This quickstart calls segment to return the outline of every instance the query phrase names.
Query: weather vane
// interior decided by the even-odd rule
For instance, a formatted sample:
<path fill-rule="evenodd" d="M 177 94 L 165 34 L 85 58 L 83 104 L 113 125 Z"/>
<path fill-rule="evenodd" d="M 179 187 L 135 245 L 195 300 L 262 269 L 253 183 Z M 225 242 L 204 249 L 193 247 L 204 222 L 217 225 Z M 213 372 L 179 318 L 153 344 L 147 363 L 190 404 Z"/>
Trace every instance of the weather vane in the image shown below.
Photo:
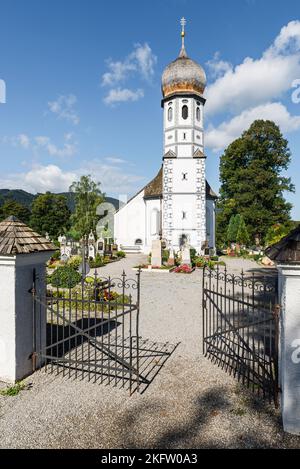
<path fill-rule="evenodd" d="M 184 47 L 185 30 L 186 20 L 183 16 L 180 21 L 180 23 L 182 27 L 181 35 L 182 39 L 182 46 Z"/>

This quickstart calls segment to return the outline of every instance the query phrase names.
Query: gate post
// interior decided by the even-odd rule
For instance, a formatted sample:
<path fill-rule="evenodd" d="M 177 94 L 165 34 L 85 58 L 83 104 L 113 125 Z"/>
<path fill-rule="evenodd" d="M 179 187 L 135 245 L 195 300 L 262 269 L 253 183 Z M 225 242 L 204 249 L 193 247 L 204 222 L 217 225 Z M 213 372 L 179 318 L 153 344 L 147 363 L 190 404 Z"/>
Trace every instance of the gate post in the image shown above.
<path fill-rule="evenodd" d="M 281 306 L 280 321 L 279 362 L 279 384 L 281 391 L 281 406 L 283 425 L 285 431 L 293 434 L 300 435 L 300 225 L 296 229 L 277 243 L 267 249 L 266 253 L 272 260 L 276 261 L 278 269 L 278 285 L 279 301 Z"/>
<path fill-rule="evenodd" d="M 10 217 L 0 223 L 0 336 L 0 380 L 9 383 L 14 383 L 33 372 L 32 359 L 36 330 L 38 325 L 40 337 L 46 337 L 46 322 L 34 322 L 34 301 L 32 292 L 33 278 L 33 272 L 36 272 L 39 291 L 45 288 L 45 262 L 49 259 L 55 248 L 49 241 L 33 231 L 15 217 Z"/>

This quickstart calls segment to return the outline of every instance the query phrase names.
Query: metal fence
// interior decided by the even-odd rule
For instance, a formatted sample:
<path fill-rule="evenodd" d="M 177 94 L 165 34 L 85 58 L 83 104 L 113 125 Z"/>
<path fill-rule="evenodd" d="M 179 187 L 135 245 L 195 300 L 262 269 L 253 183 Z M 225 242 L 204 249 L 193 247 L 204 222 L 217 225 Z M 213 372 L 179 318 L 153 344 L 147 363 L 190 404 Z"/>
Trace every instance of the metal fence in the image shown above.
<path fill-rule="evenodd" d="M 128 278 L 124 271 L 121 276 L 116 278 L 99 276 L 96 270 L 93 276 L 82 278 L 81 282 L 75 285 L 72 279 L 63 279 L 64 286 L 50 284 L 45 292 L 36 288 L 36 281 L 35 277 L 32 291 L 34 296 L 34 321 L 35 337 L 34 368 L 45 364 L 45 370 L 77 379 L 86 379 L 90 381 L 111 384 L 115 386 L 128 387 L 131 393 L 135 390 L 139 391 L 141 383 L 148 384 L 148 380 L 140 374 L 140 347 L 139 324 L 140 302 L 140 270 L 132 278 Z M 42 327 L 46 321 L 46 328 Z"/>
<path fill-rule="evenodd" d="M 203 353 L 225 371 L 232 375 L 254 392 L 270 400 L 274 400 L 276 406 L 278 406 L 278 342 L 279 320 L 279 307 L 277 303 L 277 279 L 267 276 L 258 276 L 254 273 L 236 275 L 228 272 L 226 268 L 217 267 L 215 271 L 204 267 L 203 274 L 203 325 Z"/>

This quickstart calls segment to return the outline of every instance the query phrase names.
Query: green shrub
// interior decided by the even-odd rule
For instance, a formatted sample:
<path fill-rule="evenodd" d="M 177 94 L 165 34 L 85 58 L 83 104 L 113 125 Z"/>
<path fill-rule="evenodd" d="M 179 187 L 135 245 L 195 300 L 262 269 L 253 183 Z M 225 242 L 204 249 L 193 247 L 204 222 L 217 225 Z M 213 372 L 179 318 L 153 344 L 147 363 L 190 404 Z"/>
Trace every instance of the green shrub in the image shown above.
<path fill-rule="evenodd" d="M 190 251 L 190 256 L 192 261 L 196 258 L 197 254 L 196 255 L 196 250 L 195 248 L 191 248 Z"/>
<path fill-rule="evenodd" d="M 203 256 L 198 256 L 193 259 L 193 263 L 198 267 L 204 267 L 206 265 L 206 261 Z"/>
<path fill-rule="evenodd" d="M 162 262 L 168 262 L 169 256 L 169 250 L 165 249 L 162 252 Z"/>
<path fill-rule="evenodd" d="M 68 288 L 72 288 L 76 286 L 81 280 L 81 274 L 68 265 L 60 267 L 59 266 L 53 274 L 52 274 L 50 283 L 55 287 Z"/>
<path fill-rule="evenodd" d="M 126 253 L 125 252 L 120 250 L 119 252 L 118 250 L 116 254 L 118 258 L 124 258 L 126 257 Z"/>
<path fill-rule="evenodd" d="M 52 256 L 52 260 L 60 260 L 61 256 L 60 250 L 57 250 L 57 252 L 56 250 Z"/>
<path fill-rule="evenodd" d="M 213 270 L 215 266 L 215 262 L 211 260 L 208 260 L 206 264 L 209 269 Z"/>
<path fill-rule="evenodd" d="M 82 257 L 78 255 L 74 256 L 73 256 L 68 260 L 67 265 L 75 270 L 78 270 L 79 267 L 82 262 Z"/>
<path fill-rule="evenodd" d="M 91 260 L 90 259 L 89 264 L 92 269 L 100 267 L 104 265 L 105 265 L 105 263 L 102 255 L 101 257 L 99 253 L 97 253 L 95 257 L 96 258 Z"/>
<path fill-rule="evenodd" d="M 220 258 L 216 255 L 217 256 L 212 256 L 211 255 L 210 260 L 214 261 L 218 261 L 219 259 Z"/>

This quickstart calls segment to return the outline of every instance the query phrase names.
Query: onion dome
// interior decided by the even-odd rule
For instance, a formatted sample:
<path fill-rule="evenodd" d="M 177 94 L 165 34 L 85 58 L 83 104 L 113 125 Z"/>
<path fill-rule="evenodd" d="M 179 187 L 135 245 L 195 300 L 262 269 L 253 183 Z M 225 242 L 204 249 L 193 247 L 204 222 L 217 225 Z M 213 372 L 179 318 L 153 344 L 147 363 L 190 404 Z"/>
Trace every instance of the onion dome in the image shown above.
<path fill-rule="evenodd" d="M 202 96 L 206 85 L 206 76 L 205 72 L 201 66 L 193 60 L 188 57 L 185 49 L 184 42 L 185 32 L 184 30 L 185 20 L 184 17 L 181 21 L 182 27 L 181 38 L 182 36 L 182 47 L 178 58 L 169 64 L 165 69 L 162 76 L 162 92 L 164 98 L 174 94 L 175 93 L 194 93 Z"/>

